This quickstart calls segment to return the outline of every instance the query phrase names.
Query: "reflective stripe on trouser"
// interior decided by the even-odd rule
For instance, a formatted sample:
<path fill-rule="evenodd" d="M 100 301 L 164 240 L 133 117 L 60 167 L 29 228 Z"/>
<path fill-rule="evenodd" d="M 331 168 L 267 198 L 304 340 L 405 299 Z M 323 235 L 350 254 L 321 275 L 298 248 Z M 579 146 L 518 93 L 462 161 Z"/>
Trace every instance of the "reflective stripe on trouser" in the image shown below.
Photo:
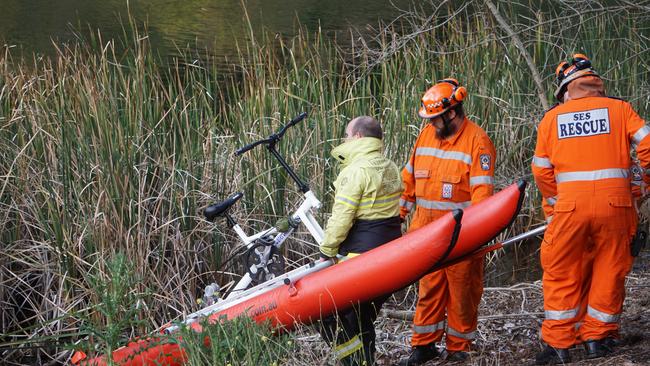
<path fill-rule="evenodd" d="M 588 340 L 582 338 L 580 330 L 583 323 L 584 319 L 588 312 L 594 313 L 595 317 L 600 320 L 601 315 L 604 315 L 604 322 L 609 316 L 609 314 L 601 314 L 596 310 L 592 308 L 588 305 L 589 297 L 589 290 L 591 286 L 592 269 L 594 257 L 593 251 L 588 248 L 587 251 L 583 256 L 583 280 L 581 288 L 581 296 L 580 309 L 577 316 L 577 320 L 575 326 L 578 336 L 576 340 L 576 344 L 581 344 Z M 617 332 L 612 331 L 607 334 L 613 337 L 618 338 Z M 618 320 L 618 314 L 615 319 Z"/>
<path fill-rule="evenodd" d="M 471 331 L 467 332 L 462 332 L 458 331 L 451 327 L 448 327 L 447 332 L 447 336 L 449 337 L 453 337 L 460 338 L 466 340 L 474 340 L 476 336 L 476 330 Z"/>
<path fill-rule="evenodd" d="M 433 324 L 427 325 L 416 325 L 414 324 L 413 328 L 413 332 L 416 333 L 420 334 L 433 333 L 444 330 L 446 325 L 446 324 L 445 320 L 442 320 L 438 322 Z"/>
<path fill-rule="evenodd" d="M 613 316 L 621 312 L 624 295 L 624 280 L 631 267 L 632 261 L 629 246 L 636 223 L 635 212 L 631 204 L 629 189 L 617 189 L 587 192 L 570 192 L 571 200 L 565 194 L 555 205 L 553 219 L 546 231 L 541 249 L 541 262 L 543 270 L 544 305 L 546 316 L 542 326 L 542 338 L 548 344 L 557 348 L 567 348 L 575 344 L 577 340 L 601 339 L 618 333 L 618 324 L 614 322 L 603 322 L 614 318 L 598 316 L 604 313 Z M 581 322 L 577 335 L 575 324 Z M 590 311 L 589 307 L 599 312 Z"/>
<path fill-rule="evenodd" d="M 370 365 L 374 363 L 375 341 L 376 336 L 374 326 L 374 321 L 376 320 L 382 305 L 389 296 L 383 296 L 374 300 L 357 304 L 349 309 L 343 310 L 332 316 L 327 317 L 322 320 L 319 330 L 324 340 L 333 345 L 333 351 L 337 358 L 345 365 L 357 365 L 366 364 Z"/>
<path fill-rule="evenodd" d="M 363 345 L 359 335 L 356 335 L 344 343 L 336 346 L 334 350 L 336 356 L 339 360 L 344 358 L 356 352 L 361 350 Z"/>
<path fill-rule="evenodd" d="M 418 301 L 414 319 L 414 331 L 412 339 L 412 346 L 424 345 L 441 340 L 444 330 L 445 312 L 447 315 L 447 337 L 446 341 L 447 349 L 451 351 L 457 351 L 468 350 L 476 330 L 478 313 L 478 308 L 483 290 L 483 267 L 484 255 L 473 257 L 425 276 L 420 280 L 419 285 Z"/>

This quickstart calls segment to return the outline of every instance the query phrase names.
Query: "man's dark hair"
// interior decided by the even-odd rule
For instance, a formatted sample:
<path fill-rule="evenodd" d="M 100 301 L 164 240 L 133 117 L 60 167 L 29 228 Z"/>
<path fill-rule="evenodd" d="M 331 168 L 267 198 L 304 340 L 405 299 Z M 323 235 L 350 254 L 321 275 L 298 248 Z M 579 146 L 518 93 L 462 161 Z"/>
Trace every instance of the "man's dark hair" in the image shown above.
<path fill-rule="evenodd" d="M 457 115 L 462 119 L 465 117 L 465 113 L 462 102 L 461 104 L 460 102 L 454 109 L 455 109 Z"/>
<path fill-rule="evenodd" d="M 377 120 L 372 117 L 368 116 L 361 116 L 354 119 L 355 122 L 351 128 L 352 135 L 359 133 L 360 136 L 365 137 L 372 137 L 377 138 L 381 140 L 383 138 L 383 134 L 382 129 L 380 124 Z"/>

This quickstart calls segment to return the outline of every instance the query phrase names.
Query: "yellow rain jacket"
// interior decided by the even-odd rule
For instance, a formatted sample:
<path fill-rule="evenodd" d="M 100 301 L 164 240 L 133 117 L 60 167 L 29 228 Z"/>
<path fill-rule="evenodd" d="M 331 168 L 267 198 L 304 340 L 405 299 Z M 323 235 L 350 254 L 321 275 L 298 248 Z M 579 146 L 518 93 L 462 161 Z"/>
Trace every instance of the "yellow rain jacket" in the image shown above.
<path fill-rule="evenodd" d="M 332 150 L 332 156 L 341 163 L 342 169 L 334 183 L 335 197 L 331 216 L 327 224 L 323 241 L 319 251 L 332 258 L 338 254 L 359 253 L 380 245 L 401 235 L 399 228 L 399 200 L 402 190 L 400 171 L 394 163 L 382 155 L 383 142 L 379 139 L 370 137 L 364 137 L 345 142 Z"/>

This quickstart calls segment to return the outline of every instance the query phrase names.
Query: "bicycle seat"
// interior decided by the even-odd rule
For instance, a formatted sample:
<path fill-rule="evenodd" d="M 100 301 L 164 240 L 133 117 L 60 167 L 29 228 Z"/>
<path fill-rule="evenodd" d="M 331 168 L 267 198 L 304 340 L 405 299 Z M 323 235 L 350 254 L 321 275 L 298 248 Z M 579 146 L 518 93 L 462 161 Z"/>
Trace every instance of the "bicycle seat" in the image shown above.
<path fill-rule="evenodd" d="M 237 192 L 229 197 L 223 201 L 209 206 L 204 210 L 204 215 L 207 220 L 211 221 L 224 213 L 240 199 L 244 196 L 242 192 Z"/>

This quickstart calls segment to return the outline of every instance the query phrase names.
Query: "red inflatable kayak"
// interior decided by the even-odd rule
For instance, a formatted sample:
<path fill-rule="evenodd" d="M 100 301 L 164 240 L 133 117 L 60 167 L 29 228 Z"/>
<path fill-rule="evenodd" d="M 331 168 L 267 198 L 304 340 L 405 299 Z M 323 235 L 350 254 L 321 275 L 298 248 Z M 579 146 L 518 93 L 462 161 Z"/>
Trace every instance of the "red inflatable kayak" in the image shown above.
<path fill-rule="evenodd" d="M 249 316 L 258 323 L 269 321 L 275 328 L 290 329 L 297 323 L 308 324 L 333 313 L 338 309 L 345 309 L 355 302 L 368 300 L 394 292 L 412 283 L 433 270 L 438 269 L 481 251 L 483 246 L 511 224 L 518 213 L 524 196 L 525 181 L 520 181 L 478 204 L 463 211 L 455 210 L 432 223 L 382 246 L 332 266 L 325 262 L 316 262 L 246 291 L 236 298 L 225 300 L 195 314 L 184 323 L 200 332 L 199 318 L 217 322 L 242 316 Z M 112 353 L 113 359 L 117 365 L 127 366 L 152 365 L 182 365 L 186 359 L 184 351 L 177 343 L 166 342 L 159 337 L 150 337 L 134 341 Z M 80 351 L 73 358 L 73 364 L 102 366 L 106 365 L 105 356 L 89 359 Z M 178 327 L 169 327 L 170 332 Z"/>

